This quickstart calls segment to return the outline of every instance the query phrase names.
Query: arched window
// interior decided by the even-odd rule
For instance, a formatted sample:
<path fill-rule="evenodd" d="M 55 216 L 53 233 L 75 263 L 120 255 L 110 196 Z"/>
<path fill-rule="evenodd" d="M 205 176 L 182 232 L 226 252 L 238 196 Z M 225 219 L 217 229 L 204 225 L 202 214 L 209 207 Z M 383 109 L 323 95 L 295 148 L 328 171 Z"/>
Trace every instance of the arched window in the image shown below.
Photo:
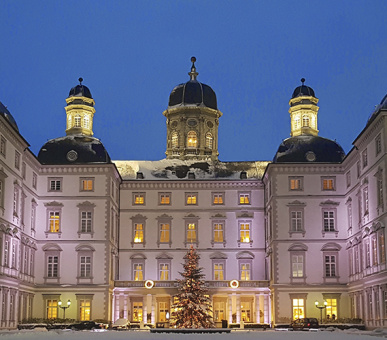
<path fill-rule="evenodd" d="M 187 147 L 192 148 L 196 148 L 197 146 L 197 136 L 196 132 L 192 131 L 189 131 L 187 137 Z"/>
<path fill-rule="evenodd" d="M 294 121 L 294 129 L 296 130 L 300 128 L 300 122 L 299 118 L 296 118 Z"/>
<path fill-rule="evenodd" d="M 303 122 L 303 127 L 308 127 L 310 126 L 309 117 L 309 116 L 304 115 L 303 117 L 302 124 Z"/>
<path fill-rule="evenodd" d="M 178 146 L 178 134 L 177 132 L 173 132 L 171 137 L 172 147 L 173 148 L 177 148 Z"/>
<path fill-rule="evenodd" d="M 77 127 L 81 127 L 81 118 L 78 114 L 76 117 L 75 115 L 74 122 L 74 126 Z"/>
<path fill-rule="evenodd" d="M 89 126 L 90 120 L 88 116 L 85 116 L 83 120 L 83 125 L 85 126 L 82 126 L 86 129 L 89 129 Z"/>
<path fill-rule="evenodd" d="M 213 138 L 211 133 L 207 133 L 206 136 L 206 148 L 212 149 L 213 147 Z"/>

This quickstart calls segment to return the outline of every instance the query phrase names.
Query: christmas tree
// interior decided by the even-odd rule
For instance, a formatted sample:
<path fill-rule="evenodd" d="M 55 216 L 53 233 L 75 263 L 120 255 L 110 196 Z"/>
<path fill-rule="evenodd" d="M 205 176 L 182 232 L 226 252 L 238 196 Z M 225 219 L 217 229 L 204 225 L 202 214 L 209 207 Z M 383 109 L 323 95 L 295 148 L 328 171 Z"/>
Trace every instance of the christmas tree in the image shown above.
<path fill-rule="evenodd" d="M 209 328 L 213 327 L 211 303 L 210 297 L 204 294 L 208 291 L 205 287 L 204 274 L 202 274 L 202 268 L 197 265 L 200 258 L 193 246 L 191 245 L 190 249 L 184 257 L 185 261 L 184 268 L 184 272 L 180 273 L 183 278 L 178 280 L 179 288 L 179 293 L 174 296 L 174 302 L 172 306 L 171 323 L 171 327 L 182 328 Z"/>

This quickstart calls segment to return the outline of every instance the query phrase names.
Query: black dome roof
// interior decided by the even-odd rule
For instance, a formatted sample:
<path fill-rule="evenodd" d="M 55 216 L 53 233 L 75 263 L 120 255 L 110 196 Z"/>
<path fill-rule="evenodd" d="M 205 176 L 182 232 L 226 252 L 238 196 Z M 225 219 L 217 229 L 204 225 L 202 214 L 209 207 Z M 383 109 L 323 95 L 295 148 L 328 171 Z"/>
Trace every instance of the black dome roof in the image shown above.
<path fill-rule="evenodd" d="M 315 95 L 314 91 L 311 87 L 304 85 L 305 79 L 306 78 L 303 78 L 301 79 L 302 85 L 297 87 L 294 91 L 292 97 L 292 99 L 300 96 L 310 96 L 315 97 Z"/>
<path fill-rule="evenodd" d="M 19 130 L 16 122 L 14 118 L 5 106 L 0 102 L 0 115 L 1 115 L 8 120 L 8 121 L 15 130 L 19 132 Z"/>
<path fill-rule="evenodd" d="M 82 84 L 83 79 L 81 78 L 79 78 L 80 84 L 72 88 L 69 93 L 69 97 L 74 97 L 72 96 L 79 97 L 86 97 L 92 99 L 92 96 L 90 91 L 89 88 L 83 85 Z"/>
<path fill-rule="evenodd" d="M 111 160 L 106 150 L 101 141 L 96 138 L 82 135 L 69 135 L 69 136 L 53 139 L 44 144 L 40 150 L 38 156 L 38 160 L 43 164 L 48 164 L 52 165 L 57 164 L 74 164 L 97 163 L 111 163 Z"/>
<path fill-rule="evenodd" d="M 217 103 L 216 94 L 210 86 L 201 83 L 196 80 L 197 72 L 194 63 L 196 60 L 195 56 L 191 58 L 192 64 L 191 71 L 189 74 L 191 78 L 188 82 L 177 85 L 172 91 L 169 98 L 169 107 L 180 106 L 203 106 L 211 108 L 217 110 Z"/>
<path fill-rule="evenodd" d="M 339 163 L 345 158 L 345 153 L 340 145 L 334 141 L 319 136 L 303 135 L 292 137 L 283 141 L 279 147 L 277 152 L 273 160 L 274 163 L 303 163 L 307 162 L 326 163 Z"/>

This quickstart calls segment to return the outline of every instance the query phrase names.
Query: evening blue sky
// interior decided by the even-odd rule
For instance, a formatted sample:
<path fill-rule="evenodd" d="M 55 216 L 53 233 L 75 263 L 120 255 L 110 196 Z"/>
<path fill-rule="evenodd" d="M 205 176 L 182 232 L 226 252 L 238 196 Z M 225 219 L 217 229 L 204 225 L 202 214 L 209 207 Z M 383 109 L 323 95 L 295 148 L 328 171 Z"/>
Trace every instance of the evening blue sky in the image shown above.
<path fill-rule="evenodd" d="M 282 140 L 290 135 L 289 100 L 295 87 L 299 86 L 301 77 L 307 78 L 305 84 L 313 88 L 319 101 L 319 135 L 337 141 L 347 153 L 352 147 L 352 143 L 364 127 L 369 116 L 387 92 L 387 27 L 386 23 L 387 1 L 366 0 L 284 1 L 229 1 L 223 0 L 165 1 L 111 1 L 1 0 L 0 5 L 0 100 L 15 117 L 21 133 L 36 154 L 47 140 L 65 135 L 66 119 L 64 108 L 69 91 L 83 77 L 95 100 L 94 136 L 101 139 L 113 160 L 158 160 L 165 157 L 166 141 L 166 122 L 162 113 L 167 107 L 170 92 L 176 85 L 188 81 L 192 55 L 197 58 L 198 81 L 211 86 L 216 93 L 219 110 L 223 113 L 219 127 L 219 159 L 223 161 L 271 160 Z"/>

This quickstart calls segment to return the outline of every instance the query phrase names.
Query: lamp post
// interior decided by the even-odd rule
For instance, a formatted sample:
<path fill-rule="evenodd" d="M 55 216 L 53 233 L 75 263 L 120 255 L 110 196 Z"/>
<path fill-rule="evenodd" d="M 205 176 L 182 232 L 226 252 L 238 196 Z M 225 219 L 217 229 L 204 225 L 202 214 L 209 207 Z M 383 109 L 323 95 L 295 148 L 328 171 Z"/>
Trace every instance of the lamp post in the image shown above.
<path fill-rule="evenodd" d="M 70 298 L 67 302 L 67 306 L 62 306 L 62 302 L 60 299 L 58 302 L 59 307 L 63 309 L 63 319 L 65 319 L 65 315 L 66 309 L 70 307 L 71 303 Z"/>
<path fill-rule="evenodd" d="M 320 311 L 320 323 L 322 323 L 322 311 L 324 308 L 325 310 L 327 306 L 327 302 L 325 301 L 324 300 L 324 305 L 322 305 L 320 306 L 318 301 L 316 299 L 315 303 L 315 307 L 319 309 Z"/>

